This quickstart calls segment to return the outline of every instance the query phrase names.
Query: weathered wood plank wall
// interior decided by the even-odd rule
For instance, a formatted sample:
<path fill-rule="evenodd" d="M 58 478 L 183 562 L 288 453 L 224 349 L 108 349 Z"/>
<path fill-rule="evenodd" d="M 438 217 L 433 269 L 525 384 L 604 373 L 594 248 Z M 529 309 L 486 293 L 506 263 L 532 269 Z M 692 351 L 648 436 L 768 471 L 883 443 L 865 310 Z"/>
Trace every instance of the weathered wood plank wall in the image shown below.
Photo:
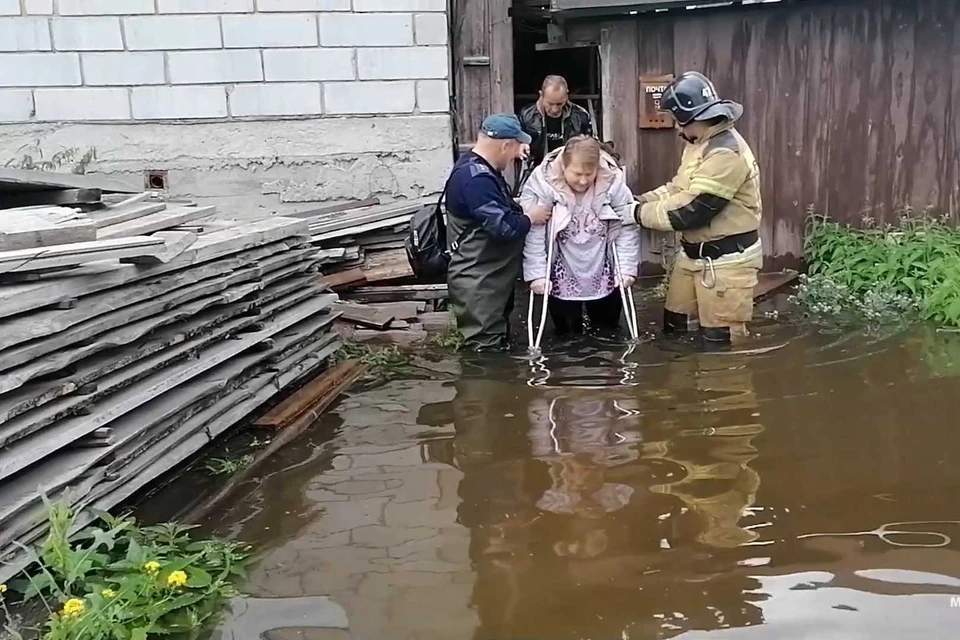
<path fill-rule="evenodd" d="M 633 187 L 640 191 L 657 186 L 670 177 L 679 159 L 680 143 L 672 131 L 638 130 L 638 75 L 700 70 L 712 78 L 723 96 L 743 102 L 747 112 L 739 128 L 754 148 L 762 167 L 765 204 L 763 235 L 770 268 L 795 264 L 801 255 L 803 230 L 809 206 L 840 220 L 856 223 L 869 216 L 878 222 L 894 222 L 907 206 L 919 211 L 930 206 L 960 222 L 960 3 L 953 0 L 835 0 L 791 5 L 674 12 L 613 21 L 600 25 L 604 74 L 604 100 L 609 111 L 605 138 L 613 139 L 630 168 Z"/>
<path fill-rule="evenodd" d="M 514 111 L 513 21 L 510 14 L 511 0 L 451 0 L 451 29 L 456 101 L 454 119 L 460 149 L 468 149 L 476 139 L 476 135 L 484 118 L 492 113 Z"/>

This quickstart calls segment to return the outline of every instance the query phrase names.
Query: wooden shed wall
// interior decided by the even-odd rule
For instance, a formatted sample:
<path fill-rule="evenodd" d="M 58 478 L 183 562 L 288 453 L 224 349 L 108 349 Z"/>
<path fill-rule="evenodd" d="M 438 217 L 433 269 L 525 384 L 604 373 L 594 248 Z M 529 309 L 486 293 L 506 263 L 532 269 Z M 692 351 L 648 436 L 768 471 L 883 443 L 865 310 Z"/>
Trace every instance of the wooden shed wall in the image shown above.
<path fill-rule="evenodd" d="M 854 224 L 868 216 L 879 222 L 893 222 L 908 207 L 920 210 L 930 206 L 958 221 L 960 214 L 960 2 L 953 0 L 837 0 L 790 5 L 716 10 L 681 11 L 622 19 L 599 24 L 603 70 L 606 136 L 614 140 L 629 168 L 632 186 L 642 192 L 672 177 L 682 145 L 672 130 L 638 130 L 639 75 L 701 70 L 713 79 L 721 95 L 743 102 L 747 112 L 739 128 L 753 147 L 761 166 L 766 213 L 762 231 L 770 268 L 795 264 L 802 253 L 802 234 L 809 207 Z M 646 262 L 660 261 L 648 253 Z"/>

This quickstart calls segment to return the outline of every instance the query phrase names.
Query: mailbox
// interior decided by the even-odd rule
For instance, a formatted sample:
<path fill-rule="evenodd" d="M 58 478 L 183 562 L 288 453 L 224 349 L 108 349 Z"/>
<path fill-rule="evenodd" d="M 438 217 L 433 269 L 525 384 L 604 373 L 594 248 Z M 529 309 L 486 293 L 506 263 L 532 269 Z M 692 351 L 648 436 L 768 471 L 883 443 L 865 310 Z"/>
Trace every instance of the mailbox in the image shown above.
<path fill-rule="evenodd" d="M 672 74 L 653 76 L 641 76 L 639 84 L 640 98 L 640 129 L 671 129 L 674 125 L 673 120 L 670 114 L 661 110 L 661 100 L 664 92 L 674 79 Z"/>

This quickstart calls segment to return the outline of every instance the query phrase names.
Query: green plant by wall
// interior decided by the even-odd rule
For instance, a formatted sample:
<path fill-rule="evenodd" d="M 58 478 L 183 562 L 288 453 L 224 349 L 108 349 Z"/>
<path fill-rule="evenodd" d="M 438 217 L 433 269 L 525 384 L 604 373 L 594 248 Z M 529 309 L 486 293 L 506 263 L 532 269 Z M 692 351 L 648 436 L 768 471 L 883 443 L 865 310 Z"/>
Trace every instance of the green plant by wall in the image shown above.
<path fill-rule="evenodd" d="M 898 225 L 857 229 L 815 215 L 810 222 L 804 248 L 809 271 L 801 283 L 796 299 L 812 314 L 834 316 L 848 315 L 875 322 L 906 318 L 929 320 L 947 326 L 960 327 L 960 231 L 940 219 L 903 217 Z"/>
<path fill-rule="evenodd" d="M 229 542 L 193 539 L 188 533 L 191 528 L 172 524 L 141 528 L 132 518 L 101 514 L 102 526 L 92 526 L 71 539 L 69 534 L 74 528 L 76 516 L 67 505 L 48 504 L 50 532 L 43 544 L 34 554 L 38 570 L 29 573 L 27 578 L 10 584 L 10 590 L 22 593 L 26 599 L 40 598 L 49 614 L 42 636 L 43 640 L 145 640 L 156 637 L 197 638 L 218 618 L 227 600 L 239 594 L 233 585 L 243 577 L 250 557 L 246 548 Z M 8 629 L 12 638 L 17 632 Z"/>

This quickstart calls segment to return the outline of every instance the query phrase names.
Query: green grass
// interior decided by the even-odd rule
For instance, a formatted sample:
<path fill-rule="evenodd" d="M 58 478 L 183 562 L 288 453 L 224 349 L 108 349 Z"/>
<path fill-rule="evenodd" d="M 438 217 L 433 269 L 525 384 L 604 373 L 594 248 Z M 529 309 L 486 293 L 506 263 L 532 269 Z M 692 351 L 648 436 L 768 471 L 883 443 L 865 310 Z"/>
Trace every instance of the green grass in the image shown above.
<path fill-rule="evenodd" d="M 848 316 L 874 323 L 906 319 L 931 321 L 943 326 L 960 327 L 960 231 L 942 220 L 925 216 L 918 218 L 903 217 L 898 224 L 879 227 L 868 224 L 863 228 L 855 228 L 818 216 L 813 216 L 808 227 L 804 250 L 809 272 L 802 278 L 796 299 L 810 314 L 821 316 Z"/>
<path fill-rule="evenodd" d="M 445 351 L 459 351 L 464 346 L 464 337 L 455 326 L 452 325 L 441 332 L 430 335 L 426 341 L 426 346 Z"/>
<path fill-rule="evenodd" d="M 225 475 L 233 475 L 250 465 L 254 459 L 253 454 L 247 454 L 237 458 L 212 458 L 206 461 L 204 468 L 211 474 L 216 476 Z"/>
<path fill-rule="evenodd" d="M 48 504 L 49 533 L 40 548 L 29 551 L 35 564 L 25 574 L 25 578 L 0 587 L 0 606 L 8 621 L 0 637 L 19 639 L 22 631 L 39 633 L 43 640 L 147 640 L 151 638 L 191 639 L 199 637 L 216 622 L 229 599 L 239 595 L 234 584 L 243 579 L 250 558 L 247 548 L 233 543 L 192 537 L 191 527 L 169 524 L 147 527 L 141 526 L 132 518 L 97 514 L 98 521 L 74 536 L 77 513 L 63 503 Z M 19 620 L 7 610 L 7 600 L 15 593 L 27 600 L 39 599 L 49 614 L 43 629 L 14 628 L 10 623 Z"/>

